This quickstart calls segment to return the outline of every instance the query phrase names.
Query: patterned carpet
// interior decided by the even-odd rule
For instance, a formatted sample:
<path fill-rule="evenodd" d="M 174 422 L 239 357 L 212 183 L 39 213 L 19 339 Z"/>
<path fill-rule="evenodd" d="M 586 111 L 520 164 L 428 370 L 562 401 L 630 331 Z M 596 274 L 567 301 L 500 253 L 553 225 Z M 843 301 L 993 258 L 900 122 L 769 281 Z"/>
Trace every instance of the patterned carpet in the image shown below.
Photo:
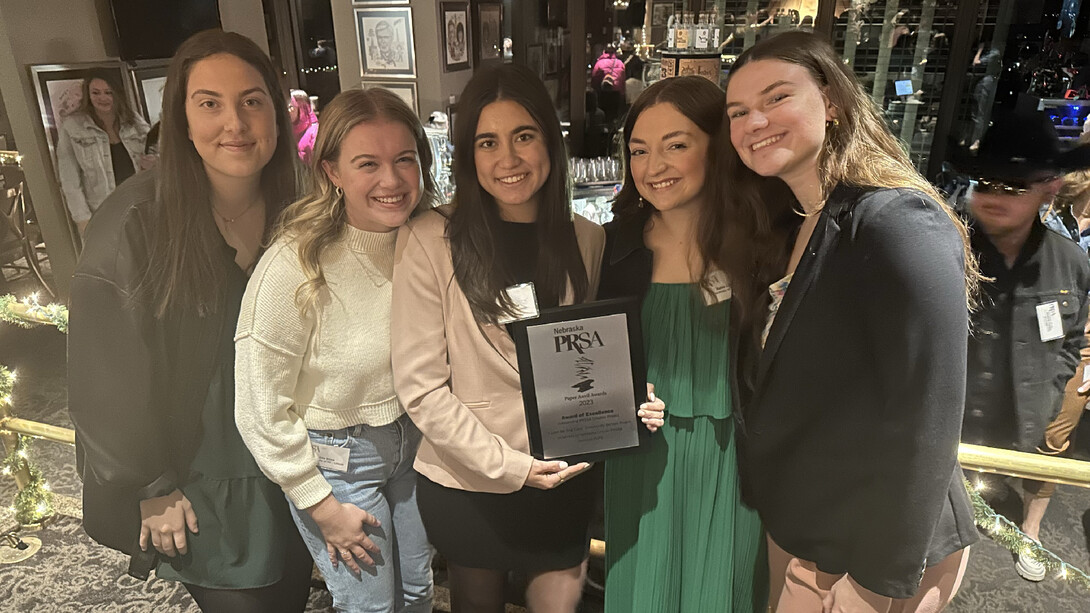
<path fill-rule="evenodd" d="M 0 566 L 0 611 L 47 613 L 77 611 L 104 613 L 197 613 L 197 607 L 179 584 L 153 579 L 144 583 L 127 576 L 123 556 L 94 543 L 83 532 L 78 519 L 60 516 L 56 522 L 32 534 L 44 542 L 40 552 L 25 562 Z M 1033 612 L 1056 613 L 1090 613 L 1090 591 L 1052 577 L 1039 584 L 1027 583 L 1015 573 L 1012 555 L 985 538 L 974 549 L 963 588 L 948 611 L 956 613 L 1012 613 Z M 0 363 L 17 371 L 18 379 L 13 401 L 16 415 L 69 428 L 65 379 L 65 337 L 51 328 L 23 330 L 4 324 L 0 328 Z M 1060 487 L 1049 509 L 1042 531 L 1043 543 L 1078 568 L 1090 569 L 1090 547 L 1087 536 L 1090 525 L 1090 490 L 1071 487 Z M 82 487 L 75 471 L 73 448 L 44 441 L 35 443 L 31 454 L 56 493 L 78 498 Z M 325 589 L 313 589 L 307 611 L 331 611 L 331 599 Z M 12 479 L 0 477 L 0 508 L 7 507 L 15 492 Z M 1015 518 L 1020 514 L 1018 497 L 1012 490 L 998 509 Z M 600 600 L 589 597 L 582 607 L 583 613 L 601 612 Z M 438 589 L 436 611 L 449 611 L 445 589 Z M 0 515 L 0 527 L 10 528 L 10 515 Z"/>

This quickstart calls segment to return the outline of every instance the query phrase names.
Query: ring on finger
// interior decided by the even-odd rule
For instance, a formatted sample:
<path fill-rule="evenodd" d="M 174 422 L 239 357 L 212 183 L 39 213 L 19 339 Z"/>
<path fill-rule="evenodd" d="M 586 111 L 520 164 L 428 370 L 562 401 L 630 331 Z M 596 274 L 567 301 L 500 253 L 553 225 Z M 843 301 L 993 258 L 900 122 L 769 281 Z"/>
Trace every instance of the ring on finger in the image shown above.
<path fill-rule="evenodd" d="M 351 552 L 346 550 L 347 551 L 342 551 L 340 554 L 342 559 L 349 560 L 352 556 Z"/>

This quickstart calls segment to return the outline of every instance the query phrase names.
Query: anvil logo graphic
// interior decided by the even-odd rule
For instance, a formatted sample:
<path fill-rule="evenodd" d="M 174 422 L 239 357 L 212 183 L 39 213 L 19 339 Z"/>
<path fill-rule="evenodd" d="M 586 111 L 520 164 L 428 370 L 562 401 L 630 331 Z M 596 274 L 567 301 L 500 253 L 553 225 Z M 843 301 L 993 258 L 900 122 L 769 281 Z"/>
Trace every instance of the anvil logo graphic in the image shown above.
<path fill-rule="evenodd" d="M 576 389 L 580 393 L 587 392 L 593 388 L 594 379 L 586 379 L 588 380 L 581 381 L 570 387 Z"/>

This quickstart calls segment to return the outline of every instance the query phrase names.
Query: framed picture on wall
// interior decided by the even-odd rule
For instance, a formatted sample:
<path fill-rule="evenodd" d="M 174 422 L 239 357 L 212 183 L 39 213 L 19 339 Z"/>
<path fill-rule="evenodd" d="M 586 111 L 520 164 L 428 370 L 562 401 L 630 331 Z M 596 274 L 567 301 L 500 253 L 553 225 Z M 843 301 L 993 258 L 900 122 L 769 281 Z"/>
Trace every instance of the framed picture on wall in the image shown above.
<path fill-rule="evenodd" d="M 114 98 L 123 97 L 136 113 L 140 109 L 132 102 L 123 65 L 119 62 L 96 62 L 96 63 L 33 65 L 30 69 L 50 153 L 55 167 L 57 160 L 57 145 L 60 126 L 72 115 L 78 113 L 82 102 L 82 83 L 85 78 L 96 78 L 105 81 L 113 92 Z"/>
<path fill-rule="evenodd" d="M 443 66 L 445 72 L 453 72 L 471 68 L 470 49 L 470 27 L 468 2 L 440 2 L 440 25 L 442 33 L 443 53 Z"/>
<path fill-rule="evenodd" d="M 527 52 L 526 65 L 537 73 L 540 77 L 544 77 L 544 63 L 543 48 L 542 44 L 539 43 L 535 44 L 527 45 Z"/>
<path fill-rule="evenodd" d="M 131 85 L 142 113 L 150 126 L 158 122 L 161 114 L 163 90 L 165 86 L 167 69 L 170 60 L 149 60 L 147 61 L 139 61 L 127 67 Z"/>
<path fill-rule="evenodd" d="M 666 26 L 670 16 L 675 12 L 675 4 L 672 0 L 668 2 L 654 2 L 652 5 L 651 25 L 654 27 L 659 26 Z"/>
<path fill-rule="evenodd" d="M 544 58 L 544 71 L 545 75 L 554 75 L 558 72 L 560 60 L 559 56 L 561 47 L 558 41 L 551 39 L 545 43 Z"/>
<path fill-rule="evenodd" d="M 373 77 L 412 78 L 416 77 L 411 7 L 360 8 L 354 9 L 357 32 L 358 47 L 361 63 L 361 77 Z"/>
<path fill-rule="evenodd" d="M 502 25 L 502 4 L 498 3 L 481 3 L 477 5 L 478 11 L 478 55 L 481 60 L 496 60 L 502 57 L 503 34 Z"/>
<path fill-rule="evenodd" d="M 365 81 L 361 83 L 363 89 L 383 88 L 388 90 L 395 94 L 404 101 L 412 109 L 415 114 L 419 115 L 417 90 L 417 86 L 415 82 L 397 82 Z"/>

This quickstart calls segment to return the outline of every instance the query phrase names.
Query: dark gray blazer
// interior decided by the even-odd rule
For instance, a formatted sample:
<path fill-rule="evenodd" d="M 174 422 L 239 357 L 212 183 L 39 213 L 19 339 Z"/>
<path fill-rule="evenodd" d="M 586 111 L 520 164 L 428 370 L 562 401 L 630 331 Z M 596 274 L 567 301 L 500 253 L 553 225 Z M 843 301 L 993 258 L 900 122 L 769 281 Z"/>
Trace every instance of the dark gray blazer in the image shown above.
<path fill-rule="evenodd" d="M 839 185 L 830 196 L 786 294 L 763 351 L 734 343 L 753 376 L 737 377 L 735 398 L 741 399 L 740 450 L 745 498 L 758 510 L 772 539 L 790 554 L 815 562 L 822 572 L 849 574 L 866 589 L 898 599 L 914 596 L 924 569 L 978 539 L 957 459 L 965 390 L 968 314 L 965 302 L 962 239 L 937 202 L 912 189 L 863 189 Z"/>

